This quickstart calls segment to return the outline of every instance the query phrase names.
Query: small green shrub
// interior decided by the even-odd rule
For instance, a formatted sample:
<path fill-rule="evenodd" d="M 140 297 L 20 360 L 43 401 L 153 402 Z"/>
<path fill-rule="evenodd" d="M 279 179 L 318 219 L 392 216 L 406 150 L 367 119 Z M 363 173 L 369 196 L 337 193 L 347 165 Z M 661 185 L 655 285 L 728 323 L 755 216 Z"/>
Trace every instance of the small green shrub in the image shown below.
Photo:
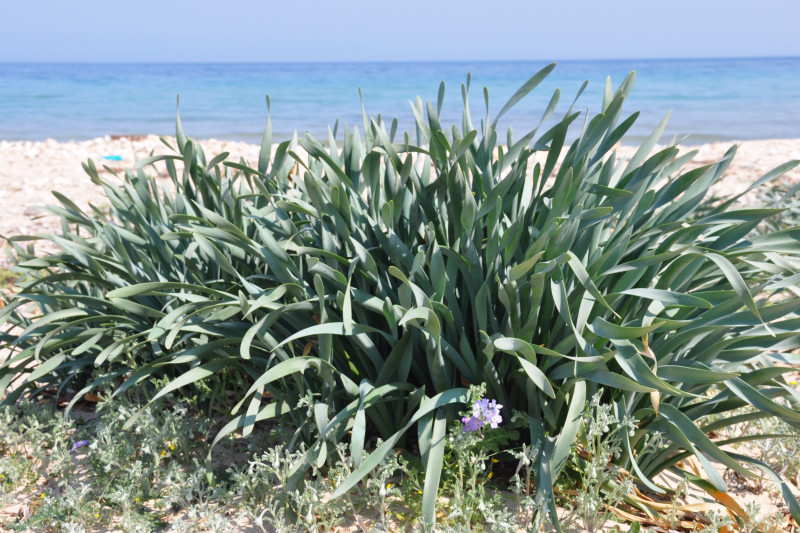
<path fill-rule="evenodd" d="M 547 509 L 557 525 L 552 487 L 583 428 L 584 404 L 600 389 L 616 420 L 638 420 L 633 435 L 620 426 L 617 463 L 633 473 L 641 489 L 664 493 L 651 479 L 665 469 L 677 470 L 680 459 L 696 454 L 709 480 L 692 482 L 724 491 L 725 484 L 709 458 L 750 477 L 743 460 L 774 476 L 766 464 L 722 451 L 709 435 L 729 421 L 704 424 L 704 418 L 752 405 L 754 418 L 773 416 L 800 427 L 797 398 L 774 361 L 797 362 L 800 298 L 796 297 L 800 227 L 754 235 L 752 231 L 782 207 L 734 209 L 735 197 L 713 206 L 703 203 L 709 187 L 720 179 L 735 153 L 735 146 L 719 162 L 684 172 L 692 156 L 671 145 L 654 149 L 664 127 L 663 122 L 627 163 L 616 159 L 613 149 L 636 119 L 621 112 L 635 76 L 628 76 L 615 92 L 609 80 L 599 114 L 585 119 L 574 141 L 566 147 L 580 113 L 570 110 L 543 134 L 536 128 L 518 138 L 510 129 L 502 146 L 496 122 L 553 70 L 553 64 L 532 77 L 492 118 L 487 90 L 477 129 L 469 105 L 470 79 L 461 87 L 464 109 L 461 126 L 444 127 L 440 121 L 444 85 L 435 104 L 415 101 L 416 132 L 398 135 L 395 127 L 364 115 L 363 130 L 333 127 L 326 147 L 311 136 L 280 143 L 273 153 L 269 121 L 257 166 L 227 161 L 227 153 L 210 159 L 177 125 L 177 154 L 145 159 L 119 183 L 101 176 L 90 160 L 84 168 L 106 192 L 111 210 L 87 213 L 59 194 L 62 235 L 45 236 L 62 250 L 39 258 L 14 238 L 21 292 L 0 313 L 4 344 L 15 352 L 0 368 L 0 389 L 22 375 L 25 385 L 7 391 L 6 403 L 49 390 L 86 392 L 102 385 L 112 385 L 117 394 L 138 386 L 154 400 L 205 383 L 209 408 L 232 408 L 233 417 L 212 443 L 239 429 L 247 436 L 259 420 L 290 416 L 298 430 L 286 443 L 290 451 L 307 442 L 285 483 L 291 491 L 310 469 L 326 463 L 342 441 L 349 443 L 353 470 L 332 495 L 343 498 L 398 446 L 413 450 L 425 473 L 420 515 L 428 528 L 433 525 L 448 430 L 467 398 L 467 385 L 486 384 L 487 395 L 527 418 L 529 432 L 521 439 L 540 448 L 534 479 L 536 509 Z M 163 189 L 143 170 L 152 164 L 164 164 L 174 186 Z M 784 164 L 752 184 L 757 189 L 798 164 Z M 646 447 L 647 435 L 659 431 L 669 444 L 659 451 Z M 44 312 L 33 320 L 19 312 L 30 301 Z M 552 116 L 561 95 L 556 91 L 539 125 Z M 154 390 L 140 387 L 155 375 L 168 384 Z M 800 508 L 784 484 L 783 492 L 796 519 Z M 89 379 L 95 366 L 105 370 L 102 379 Z M 774 401 L 786 397 L 794 408 Z"/>

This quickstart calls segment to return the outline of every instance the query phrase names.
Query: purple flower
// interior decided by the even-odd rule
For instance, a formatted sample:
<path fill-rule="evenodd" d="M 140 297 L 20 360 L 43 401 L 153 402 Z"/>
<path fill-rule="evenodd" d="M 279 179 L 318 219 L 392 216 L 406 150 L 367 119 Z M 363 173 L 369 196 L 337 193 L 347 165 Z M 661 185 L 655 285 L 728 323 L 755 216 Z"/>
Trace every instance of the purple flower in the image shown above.
<path fill-rule="evenodd" d="M 468 417 L 466 416 L 462 418 L 462 422 L 464 425 L 464 431 L 468 432 L 472 432 L 477 431 L 484 425 L 484 421 L 478 417 Z"/>
<path fill-rule="evenodd" d="M 484 418 L 489 424 L 491 428 L 496 429 L 502 420 L 500 412 L 503 406 L 498 404 L 497 404 L 496 400 L 491 400 L 483 411 Z"/>
<path fill-rule="evenodd" d="M 489 400 L 484 398 L 475 402 L 472 407 L 472 416 L 465 416 L 460 420 L 464 424 L 463 431 L 470 432 L 478 431 L 488 424 L 492 429 L 496 429 L 502 421 L 502 417 L 499 413 L 503 406 L 497 403 L 496 400 Z"/>
<path fill-rule="evenodd" d="M 88 444 L 88 440 L 80 440 L 82 441 L 77 441 L 73 446 L 70 451 L 73 452 L 77 450 L 79 448 Z"/>

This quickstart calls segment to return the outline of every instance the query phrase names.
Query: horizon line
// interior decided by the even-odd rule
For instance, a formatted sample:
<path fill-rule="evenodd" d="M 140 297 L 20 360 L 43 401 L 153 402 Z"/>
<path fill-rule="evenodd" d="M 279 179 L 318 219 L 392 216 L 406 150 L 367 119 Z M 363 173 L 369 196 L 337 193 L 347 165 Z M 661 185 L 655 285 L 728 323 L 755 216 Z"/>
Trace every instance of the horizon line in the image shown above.
<path fill-rule="evenodd" d="M 800 59 L 800 55 L 783 55 L 769 56 L 755 55 L 753 56 L 706 56 L 684 57 L 638 57 L 592 58 L 540 59 L 432 59 L 350 60 L 289 60 L 267 61 L 252 60 L 232 61 L 172 60 L 10 60 L 0 59 L 0 64 L 27 64 L 56 65 L 66 64 L 83 65 L 123 64 L 138 65 L 182 65 L 195 64 L 218 65 L 254 64 L 271 65 L 306 64 L 347 64 L 426 63 L 430 64 L 445 63 L 546 63 L 638 61 L 689 61 L 734 60 L 782 59 Z"/>

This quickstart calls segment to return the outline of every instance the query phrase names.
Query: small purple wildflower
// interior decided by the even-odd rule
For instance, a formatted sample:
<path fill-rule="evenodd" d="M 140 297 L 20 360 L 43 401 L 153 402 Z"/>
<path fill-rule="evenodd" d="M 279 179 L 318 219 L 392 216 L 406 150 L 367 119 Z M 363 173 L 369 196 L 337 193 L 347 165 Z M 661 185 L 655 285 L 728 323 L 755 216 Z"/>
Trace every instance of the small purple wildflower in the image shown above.
<path fill-rule="evenodd" d="M 475 402 L 472 407 L 472 416 L 464 416 L 461 420 L 464 425 L 463 430 L 466 432 L 473 432 L 478 431 L 488 424 L 492 429 L 496 429 L 502 421 L 502 417 L 499 413 L 503 406 L 501 404 L 497 404 L 496 400 L 489 400 L 484 398 Z"/>
<path fill-rule="evenodd" d="M 464 416 L 462 419 L 462 423 L 464 424 L 464 432 L 472 432 L 477 431 L 484 425 L 484 421 L 481 418 Z"/>
<path fill-rule="evenodd" d="M 79 448 L 88 444 L 88 440 L 80 440 L 82 441 L 77 441 L 73 446 L 70 451 L 73 452 L 77 450 Z"/>

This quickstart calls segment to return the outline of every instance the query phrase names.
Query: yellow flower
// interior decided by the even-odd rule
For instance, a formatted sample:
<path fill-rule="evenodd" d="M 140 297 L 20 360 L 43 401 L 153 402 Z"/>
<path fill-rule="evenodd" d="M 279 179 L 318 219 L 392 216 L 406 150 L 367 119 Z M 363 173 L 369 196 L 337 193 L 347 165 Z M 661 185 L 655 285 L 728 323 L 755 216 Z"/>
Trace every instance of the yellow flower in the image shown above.
<path fill-rule="evenodd" d="M 391 483 L 387 483 L 386 488 L 386 489 L 390 489 L 392 485 Z"/>
<path fill-rule="evenodd" d="M 175 447 L 174 444 L 170 443 L 170 449 L 174 451 Z"/>
<path fill-rule="evenodd" d="M 42 499 L 45 498 L 45 493 L 43 493 L 45 492 L 41 493 L 41 497 Z"/>
<path fill-rule="evenodd" d="M 493 474 L 492 472 L 489 472 L 488 477 L 488 479 L 491 479 Z"/>
<path fill-rule="evenodd" d="M 138 497 L 136 497 L 135 500 L 135 502 L 139 502 L 140 498 Z"/>
<path fill-rule="evenodd" d="M 417 491 L 419 495 L 420 493 L 420 495 L 423 494 L 423 491 L 419 490 Z"/>
<path fill-rule="evenodd" d="M 165 451 L 163 450 L 162 450 L 160 455 L 163 456 L 165 455 Z"/>
<path fill-rule="evenodd" d="M 491 459 L 493 463 L 498 463 L 499 461 L 498 459 L 494 458 Z"/>

